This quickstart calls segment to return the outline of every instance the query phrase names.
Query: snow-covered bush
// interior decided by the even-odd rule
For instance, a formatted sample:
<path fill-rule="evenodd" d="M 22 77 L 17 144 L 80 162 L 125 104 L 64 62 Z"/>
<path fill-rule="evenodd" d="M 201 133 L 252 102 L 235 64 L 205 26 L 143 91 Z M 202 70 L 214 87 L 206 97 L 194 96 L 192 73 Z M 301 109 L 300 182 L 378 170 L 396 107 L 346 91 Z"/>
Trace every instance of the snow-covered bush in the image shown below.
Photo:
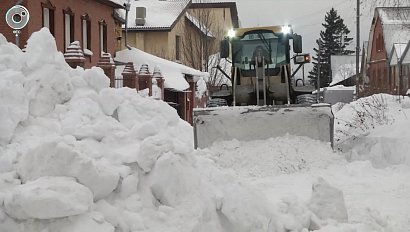
<path fill-rule="evenodd" d="M 342 108 L 335 111 L 336 115 L 335 120 L 335 139 L 336 147 L 340 148 L 340 145 L 344 143 L 347 140 L 354 140 L 366 134 L 371 130 L 382 125 L 391 125 L 394 121 L 394 117 L 391 116 L 395 113 L 390 111 L 388 104 L 390 102 L 396 102 L 393 96 L 385 94 L 378 94 L 359 99 L 356 101 L 349 104 L 345 104 Z"/>
<path fill-rule="evenodd" d="M 358 105 L 354 107 L 355 113 L 353 118 L 353 122 L 349 123 L 349 126 L 359 129 L 364 132 L 368 131 L 370 129 L 374 129 L 378 125 L 384 125 L 391 124 L 393 119 L 387 114 L 388 107 L 386 100 L 387 96 L 380 94 L 382 95 L 373 95 L 362 100 L 358 101 Z"/>

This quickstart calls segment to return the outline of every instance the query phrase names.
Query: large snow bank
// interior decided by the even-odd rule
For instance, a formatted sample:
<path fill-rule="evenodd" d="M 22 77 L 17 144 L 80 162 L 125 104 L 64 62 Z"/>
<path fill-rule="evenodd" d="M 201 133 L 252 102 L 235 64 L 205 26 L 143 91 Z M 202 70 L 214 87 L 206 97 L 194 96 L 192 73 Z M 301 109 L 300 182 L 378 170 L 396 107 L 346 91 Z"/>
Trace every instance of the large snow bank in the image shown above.
<path fill-rule="evenodd" d="M 383 95 L 375 95 L 352 103 L 334 105 L 336 146 L 345 153 L 331 150 L 328 144 L 303 137 L 287 136 L 259 141 L 241 142 L 233 140 L 213 144 L 203 155 L 212 158 L 218 166 L 230 169 L 232 174 L 243 180 L 244 183 L 249 183 L 260 192 L 265 194 L 270 202 L 277 206 L 279 221 L 291 231 L 316 230 L 322 232 L 377 232 L 387 231 L 402 232 L 409 231 L 410 199 L 410 185 L 409 152 L 409 132 L 410 98 L 406 97 L 399 100 L 397 96 Z"/>
<path fill-rule="evenodd" d="M 379 94 L 368 97 L 359 99 L 358 101 L 345 105 L 336 113 L 335 120 L 335 136 L 336 146 L 339 150 L 347 152 L 347 156 L 349 160 L 370 160 L 375 167 L 384 167 L 397 164 L 410 164 L 410 156 L 407 155 L 410 148 L 408 141 L 410 134 L 409 130 L 410 124 L 408 117 L 410 113 L 409 107 L 410 103 L 410 98 L 406 97 L 401 97 L 383 94 Z"/>
<path fill-rule="evenodd" d="M 108 89 L 108 79 L 98 67 L 86 70 L 81 68 L 71 69 L 58 51 L 47 28 L 31 35 L 25 53 L 9 42 L 0 41 L 0 198 L 0 231 L 61 232 L 94 232 L 165 231 L 169 232 L 234 231 L 279 231 L 275 228 L 282 228 L 269 202 L 262 196 L 217 167 L 209 158 L 198 157 L 193 148 L 192 127 L 180 119 L 176 111 L 164 102 L 142 97 L 134 90 L 126 88 L 118 89 Z"/>

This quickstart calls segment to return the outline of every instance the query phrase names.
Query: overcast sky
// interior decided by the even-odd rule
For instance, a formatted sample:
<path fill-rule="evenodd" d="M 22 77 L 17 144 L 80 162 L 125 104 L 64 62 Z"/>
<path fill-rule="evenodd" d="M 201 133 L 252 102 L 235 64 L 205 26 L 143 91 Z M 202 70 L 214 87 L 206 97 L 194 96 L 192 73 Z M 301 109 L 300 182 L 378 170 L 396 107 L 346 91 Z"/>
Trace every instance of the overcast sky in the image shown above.
<path fill-rule="evenodd" d="M 316 46 L 315 41 L 319 38 L 319 34 L 323 27 L 321 24 L 324 20 L 325 14 L 333 7 L 337 10 L 339 14 L 345 21 L 345 23 L 351 31 L 350 36 L 354 38 L 353 51 L 355 46 L 356 36 L 356 0 L 236 0 L 237 4 L 239 17 L 242 27 L 262 26 L 273 25 L 291 24 L 294 30 L 294 32 L 303 36 L 304 51 L 315 55 L 312 48 Z M 363 4 L 361 7 L 362 14 L 361 21 L 361 41 L 368 41 L 371 20 L 373 16 L 373 12 L 370 8 L 370 4 Z M 305 72 L 306 77 L 308 70 L 312 67 L 307 67 Z"/>

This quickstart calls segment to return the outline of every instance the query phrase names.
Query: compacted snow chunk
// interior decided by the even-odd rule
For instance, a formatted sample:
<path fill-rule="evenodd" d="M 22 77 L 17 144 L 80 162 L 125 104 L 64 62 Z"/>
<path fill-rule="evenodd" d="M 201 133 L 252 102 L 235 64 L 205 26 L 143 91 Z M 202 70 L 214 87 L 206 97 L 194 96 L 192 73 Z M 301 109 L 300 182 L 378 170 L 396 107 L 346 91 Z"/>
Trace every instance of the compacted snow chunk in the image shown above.
<path fill-rule="evenodd" d="M 91 191 L 83 185 L 77 183 L 73 178 L 63 177 L 43 177 L 19 186 L 5 196 L 4 205 L 7 214 L 16 219 L 28 219 L 32 218 L 37 219 L 49 219 L 77 215 L 87 212 L 93 203 L 93 199 Z"/>
<path fill-rule="evenodd" d="M 344 200 L 343 193 L 342 191 L 334 187 L 330 186 L 330 184 L 322 178 L 318 178 L 317 182 L 313 184 L 312 189 L 313 190 L 312 197 L 309 204 L 309 208 L 322 220 L 331 219 L 337 220 L 339 222 L 348 222 L 348 216 L 347 211 Z"/>
<path fill-rule="evenodd" d="M 106 196 L 112 192 L 117 186 L 119 178 L 119 174 L 104 165 L 97 162 L 82 154 L 63 142 L 51 142 L 44 144 L 22 156 L 19 160 L 17 167 L 18 172 L 24 181 L 30 181 L 45 176 L 67 176 L 76 178 L 81 183 L 88 187 L 93 192 L 95 200 Z"/>

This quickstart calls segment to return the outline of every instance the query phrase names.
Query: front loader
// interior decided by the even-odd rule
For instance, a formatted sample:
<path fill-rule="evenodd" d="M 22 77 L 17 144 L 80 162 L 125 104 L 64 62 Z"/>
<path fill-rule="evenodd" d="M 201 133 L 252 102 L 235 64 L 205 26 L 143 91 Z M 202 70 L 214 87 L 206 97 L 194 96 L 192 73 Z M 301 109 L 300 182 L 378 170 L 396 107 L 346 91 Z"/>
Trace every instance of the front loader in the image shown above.
<path fill-rule="evenodd" d="M 302 54 L 302 36 L 295 34 L 289 26 L 271 26 L 269 27 L 239 28 L 221 42 L 220 58 L 230 58 L 232 62 L 232 72 L 228 77 L 232 83 L 228 90 L 224 89 L 211 95 L 212 98 L 223 99 L 230 106 L 199 109 L 194 109 L 194 127 L 195 147 L 203 148 L 209 146 L 214 142 L 235 139 L 246 141 L 281 136 L 288 134 L 306 136 L 328 142 L 333 145 L 333 123 L 334 119 L 330 105 L 314 102 L 315 97 L 312 95 L 313 87 L 304 86 L 298 87 L 292 85 L 292 78 L 302 65 L 310 61 L 310 55 Z M 296 55 L 292 59 L 290 53 L 290 40 L 293 40 L 293 51 Z M 291 58 L 295 65 L 299 65 L 293 73 L 291 73 Z"/>

